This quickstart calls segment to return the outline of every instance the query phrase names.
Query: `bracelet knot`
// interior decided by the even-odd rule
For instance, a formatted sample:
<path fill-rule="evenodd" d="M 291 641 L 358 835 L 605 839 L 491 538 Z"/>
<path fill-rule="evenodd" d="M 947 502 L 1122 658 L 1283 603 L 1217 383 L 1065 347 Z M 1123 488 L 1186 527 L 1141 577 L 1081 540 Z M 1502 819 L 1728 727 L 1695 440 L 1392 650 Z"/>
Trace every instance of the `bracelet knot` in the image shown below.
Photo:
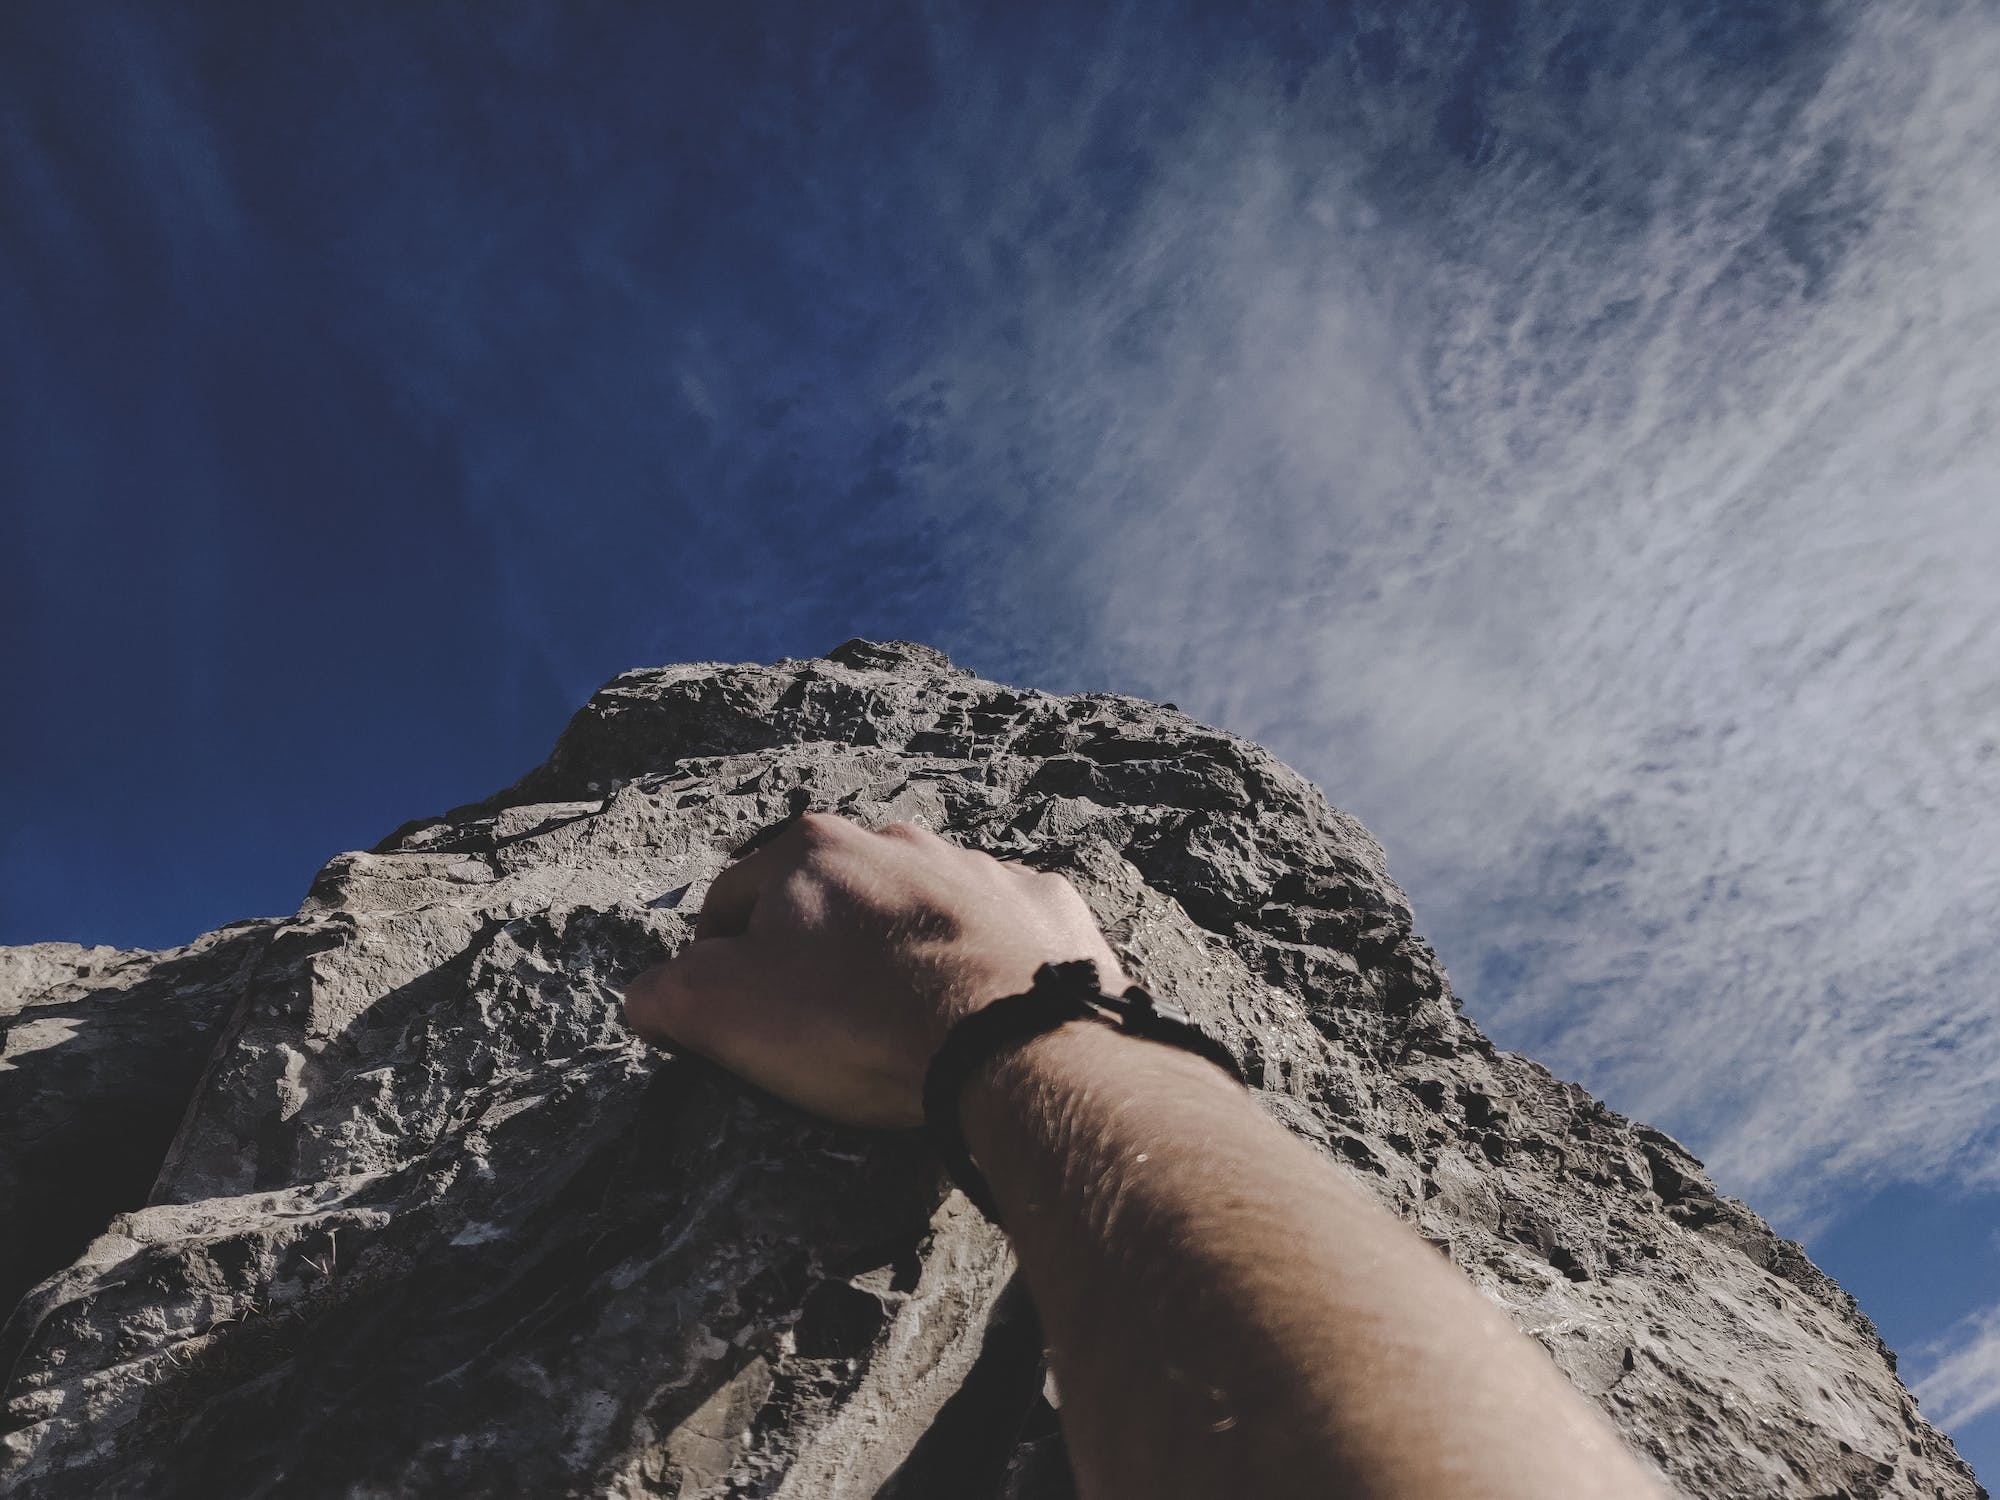
<path fill-rule="evenodd" d="M 992 1222 L 1001 1223 L 998 1206 L 965 1141 L 957 1107 L 966 1081 L 976 1069 L 1001 1052 L 1078 1019 L 1108 1024 L 1127 1034 L 1167 1043 L 1203 1056 L 1243 1083 L 1243 1075 L 1233 1056 L 1179 1007 L 1164 1003 L 1135 984 L 1116 996 L 1102 990 L 1094 961 L 1088 958 L 1039 966 L 1028 991 L 995 1000 L 954 1024 L 928 1066 L 922 1094 L 926 1129 L 952 1180 Z"/>

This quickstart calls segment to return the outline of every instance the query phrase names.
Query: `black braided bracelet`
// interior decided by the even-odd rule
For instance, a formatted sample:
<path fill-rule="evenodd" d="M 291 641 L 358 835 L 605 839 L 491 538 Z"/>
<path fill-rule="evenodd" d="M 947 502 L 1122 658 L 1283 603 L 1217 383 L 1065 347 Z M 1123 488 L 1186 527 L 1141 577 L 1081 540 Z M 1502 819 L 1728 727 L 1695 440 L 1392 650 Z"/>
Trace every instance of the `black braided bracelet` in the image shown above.
<path fill-rule="evenodd" d="M 1161 1002 L 1135 984 L 1116 997 L 1101 990 L 1094 961 L 1083 959 L 1059 964 L 1045 963 L 1036 971 L 1031 990 L 996 1000 L 954 1024 L 927 1068 L 923 1093 L 926 1128 L 949 1174 L 971 1202 L 996 1224 L 1000 1222 L 998 1207 L 965 1142 L 958 1111 L 959 1098 L 968 1076 L 997 1053 L 1075 1020 L 1094 1020 L 1116 1026 L 1120 1031 L 1177 1046 L 1210 1060 L 1241 1083 L 1244 1077 L 1230 1053 L 1180 1009 Z"/>

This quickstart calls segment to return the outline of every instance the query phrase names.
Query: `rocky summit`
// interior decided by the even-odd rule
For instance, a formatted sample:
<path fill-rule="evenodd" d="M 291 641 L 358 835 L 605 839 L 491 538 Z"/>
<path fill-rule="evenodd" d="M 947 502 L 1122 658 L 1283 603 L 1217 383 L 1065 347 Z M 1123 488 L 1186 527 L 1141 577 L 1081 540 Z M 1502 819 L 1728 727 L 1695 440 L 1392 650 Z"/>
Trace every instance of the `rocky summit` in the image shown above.
<path fill-rule="evenodd" d="M 1680 1491 L 1691 1497 L 1975 1497 L 1985 1493 L 1896 1378 L 1893 1357 L 1851 1299 L 1744 1205 L 1720 1195 L 1686 1149 L 1490 1042 L 1462 1015 L 1371 835 L 1262 749 L 1164 706 L 1112 695 L 1055 696 L 978 679 L 922 645 L 852 641 L 821 659 L 631 671 L 577 713 L 547 762 L 509 790 L 330 861 L 293 917 L 236 923 L 164 953 L 47 945 L 0 951 L 0 1165 L 4 1404 L 0 1489 L 19 1497 L 313 1496 L 1062 1497 L 1071 1488 L 1034 1320 L 1001 1235 L 949 1188 L 920 1138 L 839 1130 L 787 1110 L 693 1057 L 665 1057 L 624 1030 L 619 985 L 687 940 L 708 880 L 792 813 L 816 807 L 878 826 L 903 820 L 1072 879 L 1141 983 L 1195 1011 L 1241 1058 L 1265 1108 L 1379 1196 L 1511 1315 Z"/>

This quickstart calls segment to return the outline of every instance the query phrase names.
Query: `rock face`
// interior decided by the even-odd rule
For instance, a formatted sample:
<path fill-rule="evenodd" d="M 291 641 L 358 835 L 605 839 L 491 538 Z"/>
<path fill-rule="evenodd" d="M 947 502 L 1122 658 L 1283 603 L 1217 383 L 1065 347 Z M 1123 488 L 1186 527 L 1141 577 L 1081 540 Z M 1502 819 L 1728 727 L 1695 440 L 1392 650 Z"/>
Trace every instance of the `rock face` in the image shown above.
<path fill-rule="evenodd" d="M 1031 1316 L 1000 1235 L 945 1186 L 919 1140 L 842 1131 L 792 1114 L 692 1058 L 663 1058 L 622 1029 L 616 987 L 687 938 L 708 880 L 783 817 L 807 807 L 930 826 L 959 841 L 1068 873 L 1142 982 L 1196 1011 L 1242 1057 L 1267 1109 L 1373 1190 L 1473 1277 L 1686 1495 L 1701 1497 L 1984 1495 L 1945 1439 L 1923 1421 L 1855 1303 L 1745 1207 L 1718 1194 L 1687 1151 L 1488 1041 L 1462 1016 L 1371 836 L 1262 750 L 1165 707 L 1113 696 L 1056 697 L 975 679 L 924 646 L 852 642 L 820 660 L 628 672 L 590 700 L 544 765 L 508 791 L 330 862 L 295 917 L 239 924 L 164 954 L 42 946 L 0 953 L 0 1191 L 6 1192 L 3 1488 L 15 1496 L 1060 1496 L 1071 1492 Z"/>

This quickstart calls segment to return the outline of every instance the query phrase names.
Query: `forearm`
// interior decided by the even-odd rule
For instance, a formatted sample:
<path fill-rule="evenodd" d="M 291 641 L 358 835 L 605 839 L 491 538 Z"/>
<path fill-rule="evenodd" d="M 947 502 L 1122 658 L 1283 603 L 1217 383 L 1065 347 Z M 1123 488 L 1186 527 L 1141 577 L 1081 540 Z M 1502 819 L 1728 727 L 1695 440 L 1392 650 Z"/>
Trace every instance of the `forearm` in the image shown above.
<path fill-rule="evenodd" d="M 1596 1496 L 1656 1494 L 1600 1418 L 1569 1389 L 1551 1363 L 1445 1262 L 1199 1058 L 1079 1023 L 1013 1051 L 968 1087 L 963 1112 L 970 1144 L 996 1194 L 1044 1324 L 1062 1399 L 1065 1431 L 1086 1497 L 1255 1495 Z"/>
<path fill-rule="evenodd" d="M 1005 1053 L 968 1082 L 960 1098 L 967 1141 L 993 1188 L 1052 1345 L 1072 1459 L 1090 1498 L 1195 1496 L 1605 1497 L 1655 1494 L 1598 1416 L 1574 1396 L 1546 1358 L 1448 1266 L 1199 1057 L 1076 1022 Z M 1115 982 L 1119 966 L 1085 902 L 1065 880 L 955 847 L 907 824 L 872 833 L 832 815 L 808 814 L 715 878 L 686 951 L 633 978 L 626 1013 L 642 1034 L 702 1052 L 781 1098 L 846 1124 L 899 1128 L 922 1120 L 924 1076 L 952 1027 L 986 998 L 1020 993 L 1043 963 L 1088 959 Z"/>

